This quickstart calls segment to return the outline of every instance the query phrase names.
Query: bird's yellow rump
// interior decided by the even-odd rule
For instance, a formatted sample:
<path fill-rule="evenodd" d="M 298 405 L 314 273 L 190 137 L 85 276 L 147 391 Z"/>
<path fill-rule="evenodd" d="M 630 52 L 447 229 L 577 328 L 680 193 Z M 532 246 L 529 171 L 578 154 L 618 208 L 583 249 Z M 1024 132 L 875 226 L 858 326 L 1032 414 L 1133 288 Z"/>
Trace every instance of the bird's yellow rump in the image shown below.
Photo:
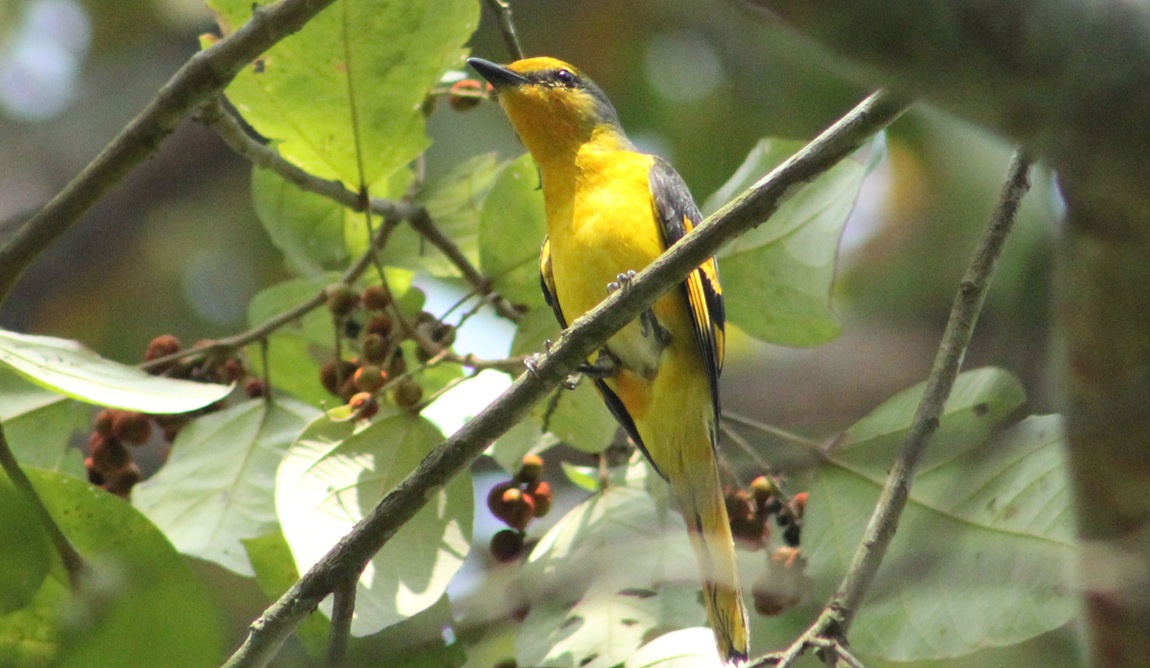
<path fill-rule="evenodd" d="M 571 65 L 550 57 L 522 59 L 504 67 L 475 57 L 468 63 L 494 86 L 501 106 L 540 168 L 548 231 L 540 259 L 543 289 L 562 326 L 596 306 L 615 286 L 625 286 L 630 273 L 644 268 L 699 223 L 701 215 L 681 177 L 664 160 L 638 151 L 625 135 L 612 104 L 593 82 Z M 598 389 L 614 415 L 657 470 L 670 484 L 685 518 L 698 559 L 706 606 L 721 657 L 730 665 L 745 661 L 749 651 L 747 617 L 739 586 L 734 548 L 715 460 L 719 406 L 717 382 L 724 354 L 724 310 L 715 262 L 711 259 L 693 272 L 680 288 L 662 296 L 648 312 L 613 336 L 591 365 Z"/>

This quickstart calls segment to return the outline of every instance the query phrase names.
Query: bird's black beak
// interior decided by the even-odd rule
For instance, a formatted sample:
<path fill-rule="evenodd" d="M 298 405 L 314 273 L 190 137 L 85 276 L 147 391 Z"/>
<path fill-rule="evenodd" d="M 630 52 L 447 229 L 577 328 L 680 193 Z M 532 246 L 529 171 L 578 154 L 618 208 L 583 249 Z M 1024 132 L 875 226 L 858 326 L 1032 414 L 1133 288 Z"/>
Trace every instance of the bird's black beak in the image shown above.
<path fill-rule="evenodd" d="M 497 90 L 506 86 L 516 86 L 529 83 L 528 79 L 515 72 L 497 64 L 481 58 L 472 57 L 467 60 L 468 64 L 485 79 L 493 85 Z"/>

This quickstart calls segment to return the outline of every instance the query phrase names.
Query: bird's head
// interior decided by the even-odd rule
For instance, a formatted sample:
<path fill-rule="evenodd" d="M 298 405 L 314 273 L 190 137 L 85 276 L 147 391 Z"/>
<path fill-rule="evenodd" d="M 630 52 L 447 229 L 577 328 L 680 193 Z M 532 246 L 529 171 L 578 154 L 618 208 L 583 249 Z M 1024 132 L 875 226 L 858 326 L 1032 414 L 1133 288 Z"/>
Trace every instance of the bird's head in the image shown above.
<path fill-rule="evenodd" d="M 472 58 L 467 62 L 494 87 L 499 101 L 521 139 L 537 161 L 543 162 L 550 158 L 571 155 L 582 145 L 593 140 L 630 145 L 622 131 L 614 108 L 603 92 L 574 66 L 554 58 L 538 57 L 515 61 L 505 67 L 480 58 Z"/>

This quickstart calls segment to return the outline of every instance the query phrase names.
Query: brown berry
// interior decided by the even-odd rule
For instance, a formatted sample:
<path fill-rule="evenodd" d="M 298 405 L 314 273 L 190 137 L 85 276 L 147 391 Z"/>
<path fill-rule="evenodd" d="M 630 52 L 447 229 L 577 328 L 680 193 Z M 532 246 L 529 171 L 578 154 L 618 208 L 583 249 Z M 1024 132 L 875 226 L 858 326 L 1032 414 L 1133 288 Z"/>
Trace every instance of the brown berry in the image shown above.
<path fill-rule="evenodd" d="M 266 389 L 262 379 L 251 377 L 245 381 L 244 388 L 245 395 L 252 399 L 263 397 L 266 393 Z"/>
<path fill-rule="evenodd" d="M 87 471 L 87 478 L 89 483 L 95 486 L 104 486 L 106 479 L 102 473 L 95 468 L 92 458 L 90 457 L 85 459 L 85 464 Z"/>
<path fill-rule="evenodd" d="M 523 457 L 521 464 L 516 476 L 519 481 L 526 484 L 530 484 L 535 482 L 539 479 L 542 472 L 544 462 L 540 456 L 536 454 L 530 453 Z"/>
<path fill-rule="evenodd" d="M 362 392 L 374 393 L 380 389 L 386 381 L 385 373 L 377 366 L 370 363 L 359 368 L 353 376 L 356 387 Z"/>
<path fill-rule="evenodd" d="M 108 491 L 121 497 L 127 499 L 130 495 L 131 490 L 141 479 L 141 475 L 139 470 L 134 463 L 130 463 L 127 467 L 113 475 L 109 476 L 103 487 Z"/>
<path fill-rule="evenodd" d="M 455 342 L 456 336 L 456 327 L 452 325 L 444 323 L 439 323 L 439 325 L 433 328 L 429 338 L 434 342 L 444 348 L 448 348 Z"/>
<path fill-rule="evenodd" d="M 367 392 L 361 392 L 352 396 L 348 403 L 350 408 L 354 411 L 357 417 L 361 419 L 369 419 L 378 413 L 379 409 L 379 404 L 374 394 Z"/>
<path fill-rule="evenodd" d="M 365 333 L 370 334 L 377 334 L 387 339 L 393 330 L 394 324 L 392 318 L 386 314 L 379 314 L 370 318 L 364 326 Z"/>
<path fill-rule="evenodd" d="M 524 545 L 524 539 L 521 532 L 510 529 L 504 529 L 495 533 L 492 537 L 490 545 L 490 550 L 493 557 L 499 562 L 504 563 L 512 561 L 519 557 Z"/>
<path fill-rule="evenodd" d="M 388 307 L 391 303 L 391 296 L 387 289 L 380 285 L 374 285 L 366 288 L 361 295 L 361 304 L 365 309 L 378 311 L 382 311 Z"/>
<path fill-rule="evenodd" d="M 392 359 L 388 369 L 388 374 L 390 378 L 396 378 L 405 374 L 408 368 L 402 350 L 397 349 Z"/>
<path fill-rule="evenodd" d="M 459 112 L 465 112 L 473 109 L 479 105 L 486 96 L 486 89 L 482 83 L 473 79 L 464 79 L 454 83 L 447 97 L 452 108 Z"/>
<path fill-rule="evenodd" d="M 385 336 L 375 333 L 369 333 L 364 336 L 362 342 L 363 359 L 370 364 L 380 364 L 385 360 L 389 347 L 389 341 Z"/>
<path fill-rule="evenodd" d="M 325 295 L 327 308 L 335 317 L 344 317 L 350 314 L 360 303 L 360 295 L 352 288 L 348 285 L 343 283 L 334 283 L 325 288 Z"/>
<path fill-rule="evenodd" d="M 112 418 L 112 433 L 115 438 L 127 444 L 138 445 L 147 442 L 151 435 L 151 418 L 143 413 L 124 411 L 114 411 Z"/>
<path fill-rule="evenodd" d="M 87 445 L 88 455 L 91 461 L 91 468 L 97 470 L 106 477 L 110 477 L 131 463 L 131 456 L 122 442 L 113 437 L 102 436 L 96 432 L 89 436 Z"/>
<path fill-rule="evenodd" d="M 410 378 L 405 378 L 397 384 L 393 392 L 393 399 L 396 405 L 405 408 L 412 408 L 419 404 L 423 396 L 423 389 L 418 383 Z"/>
<path fill-rule="evenodd" d="M 326 390 L 332 395 L 339 396 L 341 384 L 351 377 L 355 373 L 356 365 L 351 362 L 344 360 L 337 360 L 333 358 L 325 362 L 321 367 L 320 372 L 321 382 Z"/>
<path fill-rule="evenodd" d="M 551 489 L 548 483 L 544 481 L 537 481 L 529 486 L 526 493 L 533 500 L 534 512 L 534 517 L 539 518 L 543 517 L 549 513 L 552 503 L 552 494 Z"/>
<path fill-rule="evenodd" d="M 102 409 L 96 413 L 94 420 L 93 431 L 104 436 L 110 436 L 112 433 L 112 426 L 114 411 L 111 409 Z"/>
<path fill-rule="evenodd" d="M 172 335 L 160 335 L 149 342 L 144 357 L 145 361 L 150 361 L 171 355 L 180 351 L 182 346 L 178 338 Z M 162 366 L 151 369 L 150 373 L 157 374 L 163 373 L 173 367 L 175 363 L 170 363 Z"/>

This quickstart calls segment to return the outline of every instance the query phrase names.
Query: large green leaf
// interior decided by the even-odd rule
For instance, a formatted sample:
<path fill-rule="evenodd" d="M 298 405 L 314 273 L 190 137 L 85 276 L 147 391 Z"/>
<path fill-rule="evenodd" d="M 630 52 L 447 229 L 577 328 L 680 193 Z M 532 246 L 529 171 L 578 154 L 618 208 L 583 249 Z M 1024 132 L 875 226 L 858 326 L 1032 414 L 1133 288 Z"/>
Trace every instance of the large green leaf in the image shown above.
<path fill-rule="evenodd" d="M 503 166 L 493 152 L 476 156 L 454 166 L 449 172 L 430 184 L 420 192 L 416 202 L 424 205 L 436 228 L 453 242 L 474 267 L 479 264 L 479 229 L 482 207 Z M 401 225 L 393 231 L 382 256 L 386 264 L 424 272 L 441 277 L 455 277 L 461 275 L 455 265 L 441 252 L 423 239 L 421 235 L 408 225 Z"/>
<path fill-rule="evenodd" d="M 310 568 L 361 519 L 368 514 L 381 497 L 405 478 L 443 437 L 430 422 L 402 411 L 384 411 L 371 423 L 334 422 L 323 416 L 312 422 L 288 450 L 276 477 L 276 508 L 283 531 L 301 572 Z M 450 579 L 461 566 L 470 548 L 473 502 L 470 477 L 464 473 L 433 494 L 429 501 L 368 564 L 358 586 L 352 629 L 354 635 L 368 635 L 407 618 L 434 604 L 443 594 Z"/>
<path fill-rule="evenodd" d="M 0 553 L 0 619 L 7 614 L 30 605 L 36 592 L 40 590 L 49 571 L 51 548 L 45 531 L 29 499 L 5 479 L 0 484 L 0 545 L 5 546 Z"/>
<path fill-rule="evenodd" d="M 1073 616 L 1076 604 L 1065 574 L 1073 551 L 1071 509 L 1061 445 L 1062 433 L 1057 416 L 1031 418 L 994 437 L 995 426 L 1021 403 L 1021 390 L 1006 373 L 987 369 L 961 375 L 928 458 L 914 485 L 896 536 L 851 631 L 851 643 L 862 652 L 897 661 L 951 658 L 983 648 L 1013 644 L 1061 626 Z M 827 588 L 841 576 L 853 554 L 886 476 L 886 469 L 911 418 L 921 386 L 898 395 L 848 431 L 848 443 L 815 473 L 804 523 L 804 546 L 811 574 Z"/>
<path fill-rule="evenodd" d="M 539 259 L 540 247 L 547 233 L 544 206 L 537 167 L 528 153 L 507 165 L 497 179 L 484 204 L 480 220 L 479 247 L 481 266 L 484 275 L 490 278 L 496 291 L 513 302 L 546 309 L 539 283 Z"/>
<path fill-rule="evenodd" d="M 767 221 L 732 242 L 718 255 L 728 319 L 753 336 L 772 343 L 794 346 L 814 346 L 834 338 L 839 332 L 839 326 L 829 307 L 831 285 L 834 277 L 839 238 L 868 170 L 864 165 L 853 159 L 846 159 L 789 197 Z M 755 146 L 730 180 L 705 203 L 704 210 L 713 211 L 752 184 L 803 146 L 803 142 L 765 139 Z"/>
<path fill-rule="evenodd" d="M 696 563 L 681 516 L 661 508 L 646 489 L 649 467 L 639 456 L 628 466 L 627 475 L 575 507 L 552 527 L 531 553 L 524 574 L 524 591 L 531 609 L 516 641 L 518 665 L 567 668 L 616 666 L 627 659 L 655 632 L 704 624 L 706 615 L 700 601 Z"/>
<path fill-rule="evenodd" d="M 270 405 L 262 400 L 247 401 L 194 421 L 181 431 L 173 445 L 170 458 L 158 473 L 133 489 L 133 504 L 163 531 L 181 553 L 212 561 L 242 575 L 254 574 L 241 540 L 264 535 L 278 527 L 274 506 L 275 473 L 285 451 L 307 423 L 319 415 L 316 409 L 286 398 L 280 398 Z"/>
<path fill-rule="evenodd" d="M 58 559 L 50 558 L 51 572 L 28 607 L 0 617 L 0 665 L 73 667 L 112 666 L 127 668 L 161 666 L 217 666 L 223 651 L 222 612 L 161 532 L 121 498 L 64 475 L 28 468 L 27 472 L 43 502 L 68 538 L 88 561 L 90 570 L 78 595 L 72 596 Z"/>
<path fill-rule="evenodd" d="M 196 410 L 221 399 L 229 394 L 232 387 L 152 376 L 135 367 L 124 365 L 101 357 L 78 342 L 51 337 L 22 334 L 0 329 L 0 361 L 35 383 L 53 391 L 88 403 L 156 414 L 182 413 Z"/>
<path fill-rule="evenodd" d="M 723 665 L 715 646 L 712 630 L 705 627 L 694 627 L 675 631 L 659 636 L 642 647 L 626 661 L 623 668 L 719 668 Z"/>
<path fill-rule="evenodd" d="M 346 209 L 331 199 L 301 189 L 270 170 L 254 167 L 252 173 L 252 194 L 254 207 L 272 242 L 283 253 L 288 269 L 297 276 L 311 276 L 340 269 L 347 265 L 349 253 L 343 234 Z"/>
<path fill-rule="evenodd" d="M 79 477 L 84 477 L 83 455 L 79 449 L 68 447 L 74 433 L 88 426 L 91 410 L 88 406 L 37 386 L 9 369 L 0 368 L 0 417 L 9 446 L 22 464 L 63 472 Z"/>
<path fill-rule="evenodd" d="M 421 106 L 426 94 L 445 70 L 459 63 L 464 53 L 463 46 L 477 25 L 479 6 L 474 0 L 437 0 L 413 3 L 404 0 L 340 0 L 311 20 L 302 30 L 274 46 L 237 76 L 225 92 L 244 118 L 261 134 L 277 142 L 281 155 L 319 178 L 340 180 L 356 190 L 361 183 L 370 187 L 410 162 L 428 145 Z M 209 0 L 225 34 L 239 28 L 252 15 L 252 0 Z"/>

